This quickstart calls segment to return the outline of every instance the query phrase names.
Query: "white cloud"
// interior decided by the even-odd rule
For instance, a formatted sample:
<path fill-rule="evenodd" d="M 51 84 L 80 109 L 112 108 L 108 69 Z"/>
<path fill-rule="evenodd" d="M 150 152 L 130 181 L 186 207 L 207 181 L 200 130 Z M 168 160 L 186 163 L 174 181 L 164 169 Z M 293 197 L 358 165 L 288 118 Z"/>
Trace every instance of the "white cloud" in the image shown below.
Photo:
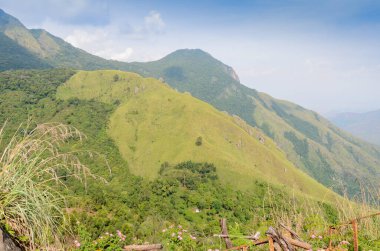
<path fill-rule="evenodd" d="M 70 34 L 65 38 L 66 41 L 77 47 L 81 48 L 85 48 L 96 43 L 102 42 L 103 40 L 107 39 L 108 32 L 104 29 L 96 29 L 88 28 L 87 30 L 83 29 L 76 29 Z"/>
<path fill-rule="evenodd" d="M 145 23 L 145 27 L 147 31 L 154 32 L 158 32 L 158 33 L 163 31 L 165 27 L 165 23 L 161 17 L 161 15 L 159 12 L 155 11 L 151 11 L 148 16 L 147 15 L 144 19 Z"/>
<path fill-rule="evenodd" d="M 114 60 L 125 61 L 126 61 L 130 60 L 131 56 L 133 53 L 133 49 L 131 48 L 126 48 L 123 52 L 116 54 L 112 55 L 110 58 Z"/>
<path fill-rule="evenodd" d="M 49 31 L 59 31 L 58 36 L 64 37 L 66 41 L 77 47 L 85 50 L 93 54 L 109 59 L 124 61 L 148 61 L 162 57 L 164 54 L 157 55 L 156 48 L 153 44 L 157 44 L 165 28 L 165 23 L 162 18 L 160 13 L 156 11 L 150 11 L 148 15 L 141 19 L 139 24 L 132 25 L 128 20 L 117 19 L 105 26 L 93 26 L 83 25 L 79 26 L 63 24 L 55 22 L 47 18 L 42 26 Z M 120 27 L 128 27 L 128 29 L 123 29 Z"/>

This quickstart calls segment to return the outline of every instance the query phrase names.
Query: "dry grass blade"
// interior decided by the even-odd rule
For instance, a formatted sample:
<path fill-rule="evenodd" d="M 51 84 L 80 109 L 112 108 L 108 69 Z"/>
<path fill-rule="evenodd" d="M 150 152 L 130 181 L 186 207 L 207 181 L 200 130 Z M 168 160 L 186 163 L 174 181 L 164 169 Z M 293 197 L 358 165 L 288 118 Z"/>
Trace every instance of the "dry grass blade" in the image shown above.
<path fill-rule="evenodd" d="M 12 228 L 18 235 L 28 237 L 30 249 L 42 248 L 47 249 L 52 243 L 59 244 L 62 228 L 62 224 L 65 219 L 63 213 L 64 199 L 58 191 L 50 185 L 53 180 L 60 185 L 63 177 L 72 176 L 84 182 L 88 176 L 95 177 L 87 166 L 83 165 L 74 153 L 60 153 L 59 146 L 70 140 L 81 140 L 85 137 L 77 129 L 61 124 L 56 123 L 39 125 L 30 130 L 27 126 L 25 130 L 20 126 L 8 143 L 0 145 L 1 152 L 0 157 L 0 220 Z M 4 125 L 0 131 L 0 138 L 3 138 L 4 130 Z"/>

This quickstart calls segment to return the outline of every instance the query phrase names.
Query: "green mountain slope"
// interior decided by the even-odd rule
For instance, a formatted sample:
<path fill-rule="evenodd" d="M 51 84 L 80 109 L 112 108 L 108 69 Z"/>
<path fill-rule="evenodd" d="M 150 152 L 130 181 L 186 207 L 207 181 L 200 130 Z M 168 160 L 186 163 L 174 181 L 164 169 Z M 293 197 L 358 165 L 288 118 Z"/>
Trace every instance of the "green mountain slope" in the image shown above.
<path fill-rule="evenodd" d="M 100 71 L 90 72 L 80 71 L 58 89 L 58 97 L 64 99 L 77 98 L 87 100 L 95 100 L 112 104 L 119 104 L 115 112 L 111 115 L 108 133 L 115 141 L 123 157 L 129 162 L 130 170 L 134 173 L 145 177 L 154 178 L 158 176 L 162 164 L 166 162 L 180 162 L 190 160 L 201 162 L 210 162 L 218 166 L 218 173 L 223 181 L 241 189 L 253 188 L 255 181 L 267 182 L 273 185 L 284 185 L 289 189 L 293 189 L 318 198 L 326 196 L 331 199 L 332 193 L 321 185 L 293 166 L 271 140 L 239 118 L 230 116 L 217 110 L 208 104 L 194 98 L 188 94 L 179 93 L 157 80 L 150 78 L 143 78 L 136 74 L 117 71 Z M 201 144 L 197 146 L 196 141 L 201 136 Z"/>
<path fill-rule="evenodd" d="M 240 156 L 245 155 L 244 146 L 257 146 L 257 152 L 268 149 L 268 156 L 260 156 L 262 160 L 273 158 L 277 164 L 284 157 L 277 149 L 278 157 L 272 149 L 273 143 L 264 137 L 265 142 L 257 145 L 256 134 L 251 140 L 245 131 L 251 128 L 255 134 L 258 131 L 247 126 L 240 120 L 223 114 L 206 104 L 187 95 L 179 94 L 161 83 L 128 73 L 111 72 L 107 74 L 85 78 L 78 88 L 78 95 L 90 93 L 85 99 L 71 98 L 64 100 L 57 98 L 56 90 L 73 75 L 75 71 L 60 69 L 50 70 L 24 70 L 0 72 L 0 124 L 8 121 L 2 142 L 7 142 L 21 122 L 25 122 L 29 117 L 32 128 L 35 123 L 58 122 L 74 126 L 87 136 L 82 142 L 70 141 L 62 145 L 62 151 L 78 152 L 81 161 L 91 168 L 93 172 L 105 178 L 107 183 L 88 178 L 86 188 L 75 179 L 64 179 L 67 210 L 70 216 L 73 233 L 80 242 L 83 250 L 109 249 L 109 242 L 103 242 L 106 231 L 113 234 L 118 229 L 127 235 L 125 242 L 117 242 L 121 246 L 134 243 L 163 243 L 168 250 L 167 238 L 171 233 L 161 231 L 173 225 L 181 225 L 198 239 L 190 244 L 192 248 L 180 246 L 183 250 L 193 250 L 222 249 L 225 245 L 213 236 L 219 229 L 219 219 L 224 216 L 229 222 L 234 235 L 248 235 L 255 231 L 265 232 L 269 226 L 281 221 L 297 223 L 296 230 L 302 237 L 312 242 L 313 247 L 321 247 L 320 240 L 310 240 L 310 233 L 324 234 L 329 225 L 347 221 L 354 216 L 338 208 L 352 208 L 352 206 L 341 199 L 323 202 L 325 190 L 311 180 L 307 185 L 319 192 L 316 200 L 293 194 L 289 186 L 283 186 L 274 181 L 278 185 L 272 186 L 264 182 L 255 182 L 262 177 L 245 178 L 247 184 L 252 181 L 252 188 L 243 191 L 235 189 L 243 180 L 234 181 L 232 186 L 227 186 L 222 173 L 224 168 L 215 165 L 218 177 L 215 177 L 215 169 L 209 168 L 211 164 L 192 164 L 188 162 L 180 164 L 171 161 L 161 169 L 159 164 L 151 171 L 157 174 L 157 179 L 148 179 L 135 176 L 129 172 L 130 166 L 135 160 L 123 160 L 116 142 L 110 138 L 110 119 L 124 106 L 133 109 L 131 115 L 139 117 L 134 125 L 128 124 L 133 130 L 137 124 L 144 128 L 155 128 L 157 124 L 148 125 L 144 122 L 152 120 L 142 118 L 142 112 L 159 111 L 159 105 L 154 102 L 146 107 L 136 106 L 132 103 L 139 99 L 148 103 L 150 99 L 161 101 L 171 114 L 173 106 L 166 104 L 168 96 L 173 97 L 173 101 L 186 105 L 186 116 L 181 118 L 188 118 L 188 111 L 199 108 L 200 112 L 194 112 L 193 117 L 199 116 L 208 121 L 203 115 L 207 112 L 216 121 L 223 121 L 227 126 L 216 125 L 217 132 L 244 135 Z M 238 148 L 229 148 L 219 136 L 208 130 L 207 133 L 218 141 L 223 148 L 218 147 L 196 127 L 201 122 L 196 120 L 193 124 L 195 128 L 183 127 L 196 135 L 182 137 L 191 141 L 188 148 L 215 150 L 227 148 L 236 154 Z M 202 145 L 195 148 L 195 136 L 203 135 Z M 304 174 L 296 170 L 294 180 L 300 177 L 306 182 L 309 178 L 303 179 Z M 88 92 L 80 92 L 82 85 L 85 90 L 90 83 L 95 83 Z M 129 127 L 122 131 L 112 130 L 123 136 L 123 132 L 129 132 Z M 234 246 L 242 244 L 240 239 L 235 239 Z M 163 100 L 153 93 L 157 92 L 164 95 Z M 149 138 L 141 138 L 141 143 L 149 142 Z M 114 81 L 115 73 L 119 75 L 120 81 Z M 124 75 L 128 76 L 130 81 L 125 84 Z M 95 247 L 94 239 L 102 246 Z M 158 121 L 163 124 L 169 118 L 164 115 L 165 121 Z M 103 157 L 107 158 L 110 172 Z M 173 127 L 169 125 L 165 131 L 170 131 Z M 95 94 L 100 92 L 105 93 L 99 97 Z M 216 161 L 220 156 L 211 156 Z M 154 146 L 156 151 L 160 151 L 160 147 Z M 292 172 L 293 168 L 289 167 L 287 172 Z M 138 170 L 131 166 L 133 173 Z M 173 126 L 179 122 L 173 121 Z M 88 155 L 88 150 L 94 154 Z M 283 174 L 281 168 L 278 173 Z M 260 159 L 253 162 L 259 163 Z M 230 128 L 230 132 L 224 130 Z"/>
<path fill-rule="evenodd" d="M 51 68 L 51 66 L 43 60 L 39 58 L 9 38 L 5 35 L 0 32 L 0 56 L 1 54 L 0 61 L 0 71 L 4 70 L 13 69 L 38 69 Z"/>
<path fill-rule="evenodd" d="M 209 103 L 218 109 L 243 118 L 248 124 L 259 128 L 272 138 L 294 164 L 325 185 L 331 187 L 336 191 L 348 190 L 351 195 L 359 191 L 360 183 L 378 183 L 380 179 L 380 149 L 355 138 L 336 127 L 314 112 L 288 102 L 277 100 L 265 94 L 242 85 L 233 69 L 200 50 L 179 50 L 157 61 L 145 63 L 128 63 L 106 60 L 74 47 L 62 40 L 42 30 L 27 30 L 18 20 L 0 11 L 0 32 L 26 50 L 35 56 L 22 57 L 27 60 L 34 59 L 38 61 L 33 68 L 50 67 L 67 67 L 81 69 L 117 69 L 135 72 L 147 77 L 161 78 L 172 87 L 182 92 L 188 91 L 194 96 Z M 24 65 L 15 63 L 10 66 L 6 64 L 1 69 L 28 68 L 30 64 Z M 3 54 L 0 49 L 0 59 Z"/>
<path fill-rule="evenodd" d="M 208 54 L 200 50 L 179 50 L 158 61 L 145 63 L 133 63 L 130 69 L 146 76 L 161 78 L 173 87 L 181 91 L 188 91 L 198 98 L 203 100 L 228 113 L 238 115 L 251 125 L 261 128 L 268 136 L 272 137 L 279 147 L 287 153 L 288 158 L 300 168 L 325 185 L 339 191 L 346 188 L 351 195 L 359 191 L 360 182 L 377 184 L 380 180 L 380 153 L 379 149 L 344 132 L 316 113 L 289 102 L 278 100 L 249 88 L 241 84 L 231 67 L 225 65 Z"/>
<path fill-rule="evenodd" d="M 375 144 L 380 145 L 380 110 L 373 111 L 364 113 L 341 113 L 331 117 L 330 119 L 334 124 L 343 129 L 362 139 Z"/>

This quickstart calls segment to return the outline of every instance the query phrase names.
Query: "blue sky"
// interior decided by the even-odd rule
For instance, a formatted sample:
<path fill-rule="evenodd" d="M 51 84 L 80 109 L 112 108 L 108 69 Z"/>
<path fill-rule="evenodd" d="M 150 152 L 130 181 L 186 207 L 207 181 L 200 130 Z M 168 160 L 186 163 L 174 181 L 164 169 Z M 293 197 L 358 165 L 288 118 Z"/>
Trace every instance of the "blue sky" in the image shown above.
<path fill-rule="evenodd" d="M 177 49 L 186 48 L 201 48 L 235 69 L 243 84 L 282 99 L 286 99 L 322 113 L 334 111 L 364 111 L 380 109 L 380 82 L 380 1 L 356 1 L 318 0 L 293 1 L 195 0 L 191 1 L 181 0 L 149 0 L 111 0 L 107 1 L 89 0 L 0 0 L 0 8 L 17 17 L 29 28 L 44 28 L 78 47 L 100 56 L 125 61 L 145 61 L 158 59 Z"/>

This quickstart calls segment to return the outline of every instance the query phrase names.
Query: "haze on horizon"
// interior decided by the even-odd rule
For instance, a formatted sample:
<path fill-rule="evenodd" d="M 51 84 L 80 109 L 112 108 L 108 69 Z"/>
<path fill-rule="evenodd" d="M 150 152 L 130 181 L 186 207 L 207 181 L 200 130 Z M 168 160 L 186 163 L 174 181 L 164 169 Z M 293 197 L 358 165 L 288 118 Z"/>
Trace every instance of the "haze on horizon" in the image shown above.
<path fill-rule="evenodd" d="M 43 28 L 78 47 L 96 55 L 111 59 L 126 61 L 148 61 L 158 59 L 177 49 L 188 48 L 199 48 L 205 50 L 218 59 L 234 68 L 243 84 L 281 99 L 285 99 L 325 114 L 334 111 L 344 111 L 361 112 L 379 109 L 380 77 L 380 2 L 367 0 L 363 1 L 236 1 L 230 0 L 212 1 L 208 0 L 186 1 L 167 0 L 163 1 L 144 0 L 136 1 L 108 0 L 32 0 L 28 1 L 16 0 L 0 0 L 0 8 L 15 16 L 29 28 Z"/>

